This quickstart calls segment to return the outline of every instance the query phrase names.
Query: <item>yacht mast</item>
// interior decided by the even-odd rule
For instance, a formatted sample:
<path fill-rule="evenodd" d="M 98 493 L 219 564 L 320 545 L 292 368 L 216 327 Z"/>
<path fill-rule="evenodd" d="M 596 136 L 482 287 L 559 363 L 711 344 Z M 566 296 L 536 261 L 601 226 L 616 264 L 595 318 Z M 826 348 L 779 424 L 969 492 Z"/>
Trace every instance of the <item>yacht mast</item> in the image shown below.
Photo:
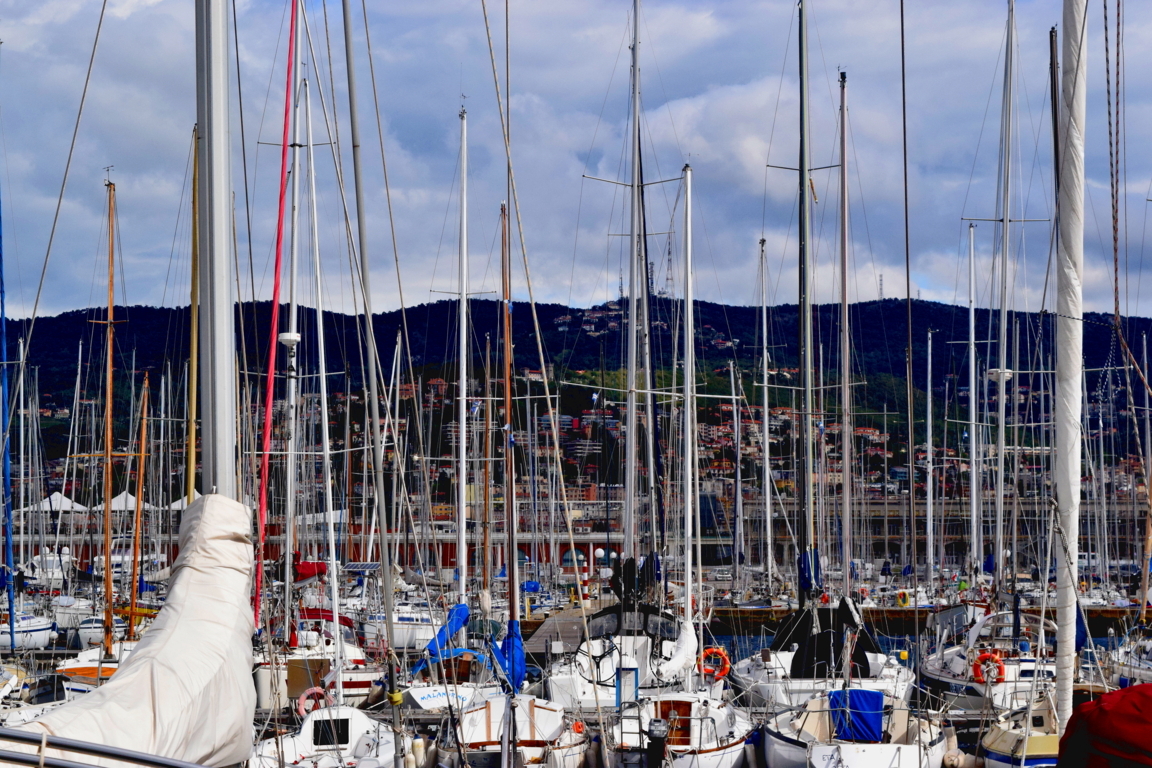
<path fill-rule="evenodd" d="M 683 169 L 685 192 L 684 225 L 685 293 L 684 350 L 683 354 L 684 376 L 683 383 L 684 405 L 683 447 L 684 476 L 683 487 L 684 511 L 684 620 L 691 632 L 693 619 L 693 567 L 694 521 L 698 515 L 699 497 L 697 486 L 696 397 L 694 289 L 692 239 L 692 168 L 686 164 Z"/>
<path fill-rule="evenodd" d="M 301 100 L 301 43 L 302 23 L 296 23 L 294 29 L 296 54 L 292 60 L 292 118 L 290 148 L 291 155 L 289 176 L 291 183 L 290 204 L 289 276 L 289 300 L 287 330 L 278 333 L 278 342 L 286 347 L 287 353 L 285 372 L 285 441 L 284 446 L 285 474 L 285 544 L 284 548 L 285 572 L 290 574 L 297 545 L 295 541 L 295 523 L 298 487 L 298 479 L 296 458 L 299 366 L 297 349 L 301 339 L 298 329 L 298 301 L 297 278 L 298 274 L 300 169 L 299 149 L 301 145 L 300 126 Z M 286 612 L 292 604 L 293 578 L 286 578 L 284 583 Z M 299 5 L 295 13 L 303 14 L 302 0 L 292 0 Z"/>
<path fill-rule="evenodd" d="M 633 0 L 631 59 L 631 190 L 629 276 L 627 360 L 627 378 L 625 432 L 626 443 L 623 524 L 624 539 L 622 559 L 635 558 L 637 554 L 635 536 L 635 521 L 638 486 L 637 479 L 638 442 L 637 423 L 638 394 L 636 388 L 640 318 L 640 281 L 642 277 L 639 260 L 643 251 L 641 244 L 640 208 L 641 204 L 639 45 L 638 21 L 640 0 Z"/>
<path fill-rule="evenodd" d="M 467 529 L 468 429 L 468 405 L 467 401 L 468 367 L 468 231 L 467 183 L 468 179 L 467 113 L 462 107 L 459 113 L 460 125 L 460 162 L 458 314 L 458 337 L 457 456 L 457 527 L 456 558 L 458 577 L 458 591 L 457 602 L 466 605 L 468 601 L 467 581 L 468 575 Z M 466 629 L 461 631 L 461 645 L 466 644 Z"/>
<path fill-rule="evenodd" d="M 351 136 L 357 231 L 356 245 L 359 251 L 361 288 L 363 297 L 367 346 L 367 384 L 372 452 L 374 497 L 381 537 L 379 555 L 385 614 L 385 627 L 387 647 L 394 648 L 394 599 L 391 554 L 387 545 L 388 517 L 385 507 L 384 468 L 384 456 L 379 414 L 378 354 L 375 333 L 367 237 L 367 213 L 364 199 L 360 136 L 358 119 L 355 58 L 352 36 L 352 14 L 350 0 L 342 0 L 343 25 L 349 106 L 349 123 Z M 394 727 L 399 729 L 401 721 L 400 705 L 394 665 L 388 664 L 388 698 L 391 703 Z M 395 739 L 394 768 L 403 768 L 404 755 L 403 740 Z"/>
<path fill-rule="evenodd" d="M 926 575 L 930 593 L 932 589 L 935 568 L 933 556 L 935 550 L 934 513 L 934 480 L 933 419 L 932 352 L 932 332 L 930 328 L 927 333 L 926 429 L 926 479 Z M 914 543 L 916 539 L 914 531 L 913 535 Z"/>
<path fill-rule="evenodd" d="M 730 379 L 733 408 L 733 438 L 735 458 L 734 477 L 734 518 L 733 559 L 733 579 L 734 589 L 742 586 L 742 565 L 745 547 L 744 542 L 743 484 L 742 473 L 742 423 L 741 419 L 742 391 L 738 384 L 738 374 L 736 362 L 734 360 L 730 367 Z"/>
<path fill-rule="evenodd" d="M 518 509 L 516 505 L 513 427 L 513 360 L 510 259 L 507 206 L 504 202 L 501 206 L 501 244 L 503 352 L 504 423 L 504 502 L 507 543 L 506 562 L 509 597 L 509 632 L 515 627 L 518 634 L 519 610 L 519 555 L 517 534 L 519 521 Z"/>
<path fill-rule="evenodd" d="M 149 372 L 145 371 L 141 401 L 140 424 L 137 461 L 136 494 L 133 528 L 133 540 L 128 623 L 126 640 L 136 640 L 137 601 L 139 593 L 139 576 L 142 518 L 144 499 L 144 486 L 149 452 L 148 447 L 149 388 Z"/>
<path fill-rule="evenodd" d="M 995 516 L 995 581 L 997 592 L 1001 589 L 1005 568 L 1004 515 L 1006 432 L 1008 384 L 1013 372 L 1008 368 L 1008 298 L 1007 285 L 1009 277 L 1010 247 L 1010 224 L 1013 100 L 1014 56 L 1014 0 L 1009 0 L 1006 38 L 1001 133 L 1000 225 L 1001 251 L 999 283 L 999 315 L 998 368 L 993 373 L 997 386 L 997 434 Z"/>
<path fill-rule="evenodd" d="M 764 557 L 765 579 L 770 588 L 772 582 L 774 559 L 772 496 L 774 495 L 774 482 L 770 460 L 768 435 L 769 419 L 769 369 L 770 361 L 768 341 L 768 281 L 765 251 L 766 239 L 762 237 L 759 242 L 759 257 L 761 281 L 761 335 L 762 341 L 761 376 L 762 393 L 761 436 L 762 468 L 762 487 L 761 492 L 764 509 L 765 538 Z"/>
<path fill-rule="evenodd" d="M 112 520 L 113 478 L 113 395 L 115 251 L 115 183 L 106 180 L 108 215 L 108 276 L 106 325 L 105 384 L 103 466 L 103 534 L 104 556 L 103 560 L 104 608 L 103 647 L 105 657 L 112 657 L 113 630 Z M 22 476 L 26 457 L 21 457 Z M 15 604 L 9 606 L 11 612 L 15 612 Z M 25 405 L 20 400 L 19 407 L 23 409 Z"/>
<path fill-rule="evenodd" d="M 332 665 L 337 703 L 343 703 L 343 687 L 341 679 L 345 654 L 343 633 L 341 623 L 339 586 L 341 582 L 335 533 L 335 519 L 330 429 L 328 415 L 329 409 L 322 278 L 319 242 L 319 232 L 315 177 L 314 150 L 309 82 L 305 79 L 301 84 L 305 115 L 305 145 L 307 149 L 310 212 L 309 231 L 312 248 L 316 315 L 316 341 L 320 403 L 320 441 L 324 490 L 323 498 L 328 546 L 328 576 L 335 646 L 335 658 Z M 346 520 L 350 515 L 350 505 L 346 504 L 344 514 Z"/>
<path fill-rule="evenodd" d="M 813 433 L 813 379 L 811 298 L 810 294 L 811 270 L 810 238 L 811 234 L 811 211 L 808 84 L 808 50 L 804 0 L 798 2 L 799 65 L 800 94 L 799 99 L 800 136 L 799 143 L 799 288 L 798 292 L 799 362 L 801 382 L 800 449 L 797 479 L 800 485 L 800 508 L 803 518 L 797 528 L 797 546 L 799 558 L 800 607 L 817 587 L 818 558 L 814 548 L 815 537 L 814 524 L 815 497 L 812 476 L 815 467 Z"/>
<path fill-rule="evenodd" d="M 847 160 L 847 75 L 845 71 L 840 71 L 840 166 L 839 170 L 840 200 L 840 291 L 841 295 L 840 320 L 841 414 L 841 429 L 842 451 L 841 459 L 842 531 L 844 595 L 851 596 L 852 536 L 852 516 L 851 512 L 852 492 L 853 431 L 851 388 L 851 346 L 848 304 L 848 224 L 849 218 Z"/>
<path fill-rule="evenodd" d="M 199 337 L 200 243 L 199 222 L 200 200 L 199 153 L 200 149 L 199 130 L 198 126 L 193 128 L 194 149 L 191 206 L 191 272 L 189 346 L 185 440 L 184 509 L 194 501 L 197 460 L 197 422 Z"/>
<path fill-rule="evenodd" d="M 1077 600 L 1076 587 L 1079 525 L 1081 462 L 1081 389 L 1083 378 L 1083 308 L 1082 295 L 1084 215 L 1084 132 L 1086 125 L 1086 0 L 1063 0 L 1063 28 L 1058 211 L 1056 338 L 1056 395 L 1053 409 L 1056 429 L 1055 474 L 1058 518 L 1065 545 L 1057 547 L 1057 645 L 1056 668 L 1057 718 L 1062 731 L 1072 712 L 1072 683 L 1077 662 L 1075 643 Z"/>
<path fill-rule="evenodd" d="M 0 231 L 0 410 L 0 438 L 3 442 L 2 453 L 3 488 L 4 562 L 10 573 L 14 570 L 13 532 L 13 510 L 11 472 L 11 414 L 9 392 L 9 377 L 6 302 L 6 289 L 4 276 L 2 231 Z M 8 630 L 9 634 L 9 648 L 14 651 L 16 647 L 15 634 L 16 617 L 14 579 L 10 577 L 5 580 L 9 612 Z M 72 425 L 78 424 L 79 418 L 76 404 L 80 389 L 76 386 L 72 415 Z M 77 381 L 80 376 L 78 362 Z"/>
<path fill-rule="evenodd" d="M 968 430 L 969 446 L 970 558 L 970 571 L 974 587 L 983 562 L 982 546 L 981 503 L 983 491 L 983 478 L 978 419 L 979 388 L 977 378 L 975 304 L 975 283 L 976 279 L 974 238 L 975 224 L 969 222 L 968 233 L 968 336 L 967 350 L 968 366 L 969 408 Z"/>
<path fill-rule="evenodd" d="M 200 182 L 198 219 L 200 324 L 201 354 L 199 358 L 201 431 L 202 489 L 205 494 L 216 493 L 231 499 L 237 499 L 237 440 L 235 389 L 235 349 L 232 244 L 233 225 L 231 167 L 230 110 L 228 79 L 228 43 L 229 5 L 227 0 L 202 0 L 195 4 L 199 15 L 197 26 L 198 107 L 197 111 L 198 177 Z"/>

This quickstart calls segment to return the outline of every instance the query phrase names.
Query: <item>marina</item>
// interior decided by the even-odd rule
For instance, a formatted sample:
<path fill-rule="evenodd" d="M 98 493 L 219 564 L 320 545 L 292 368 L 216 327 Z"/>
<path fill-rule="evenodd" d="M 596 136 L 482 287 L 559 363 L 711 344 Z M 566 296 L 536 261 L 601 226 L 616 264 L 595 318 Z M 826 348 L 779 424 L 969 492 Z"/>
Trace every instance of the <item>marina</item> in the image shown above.
<path fill-rule="evenodd" d="M 742 8 L 788 34 L 758 38 L 755 64 L 735 47 L 733 8 L 622 0 L 582 10 L 492 2 L 396 9 L 318 0 L 154 0 L 100 5 L 36 290 L 13 230 L 0 227 L 0 763 L 48 768 L 1049 768 L 1152 765 L 1152 392 L 1135 224 L 1129 221 L 1127 50 L 1144 42 L 1121 0 L 1106 0 L 1102 42 L 1086 0 L 1049 1 L 1059 20 L 1037 44 L 1035 9 L 1005 0 L 973 22 L 992 80 L 978 133 L 934 129 L 932 139 L 972 165 L 967 177 L 931 177 L 958 235 L 957 253 L 913 251 L 913 218 L 925 210 L 933 154 L 908 134 L 946 113 L 909 89 L 909 59 L 948 22 L 897 6 L 870 10 L 883 24 L 816 0 Z M 107 119 L 104 61 L 161 59 L 152 37 L 122 44 L 140 17 L 189 11 L 184 77 L 196 85 L 183 180 L 151 184 L 138 167 L 105 165 L 97 187 L 82 125 Z M 745 87 L 731 112 L 684 105 L 732 86 L 676 96 L 725 54 L 748 73 L 771 61 L 775 103 Z M 566 82 L 574 101 L 599 77 L 599 109 L 561 127 L 540 81 Z M 460 58 L 458 91 L 399 95 L 416 57 L 428 72 Z M 85 309 L 75 273 L 49 261 L 54 249 L 80 252 L 77 226 L 96 244 Z M 0 185 L 1 223 L 15 206 L 21 237 L 43 221 L 7 182 Z M 717 157 L 740 144 L 755 183 L 716 180 Z M 160 289 L 158 246 L 135 247 L 165 214 L 170 253 Z M 743 142 L 704 139 L 711 121 L 741 124 Z M 576 188 L 570 234 L 554 207 Z M 405 122 L 406 101 L 437 105 L 421 121 Z M 892 52 L 858 54 L 854 38 L 890 45 Z M 24 73 L 44 46 L 16 49 Z M 670 42 L 678 51 L 665 71 L 655 51 Z M 710 34 L 734 48 L 694 50 Z M 519 33 L 545 17 L 551 36 Z M 1096 156 L 1107 144 L 1107 194 Z"/>

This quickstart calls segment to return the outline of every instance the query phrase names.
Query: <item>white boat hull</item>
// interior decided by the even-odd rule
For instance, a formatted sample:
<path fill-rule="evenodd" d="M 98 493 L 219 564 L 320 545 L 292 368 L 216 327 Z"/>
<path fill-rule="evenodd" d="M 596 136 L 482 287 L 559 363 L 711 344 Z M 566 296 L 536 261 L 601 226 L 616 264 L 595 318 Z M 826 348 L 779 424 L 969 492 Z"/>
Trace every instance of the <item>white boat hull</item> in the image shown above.
<path fill-rule="evenodd" d="M 13 634 L 7 621 L 0 622 L 0 653 L 16 650 L 38 650 L 46 648 L 56 639 L 57 634 L 51 621 L 43 617 L 24 615 L 19 617 Z M 13 646 L 13 635 L 14 634 L 15 646 Z"/>

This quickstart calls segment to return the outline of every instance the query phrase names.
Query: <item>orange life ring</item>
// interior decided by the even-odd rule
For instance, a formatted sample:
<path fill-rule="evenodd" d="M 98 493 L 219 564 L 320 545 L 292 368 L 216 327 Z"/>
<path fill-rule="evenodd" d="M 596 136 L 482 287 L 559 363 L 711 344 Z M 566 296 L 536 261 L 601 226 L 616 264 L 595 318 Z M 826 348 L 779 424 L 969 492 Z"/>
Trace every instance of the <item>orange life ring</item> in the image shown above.
<path fill-rule="evenodd" d="M 860 597 L 865 599 L 869 597 L 870 593 L 869 589 L 866 587 L 861 587 L 859 590 Z"/>
<path fill-rule="evenodd" d="M 984 684 L 986 680 L 984 672 L 984 667 L 985 663 L 990 661 L 995 663 L 997 667 L 997 676 L 992 680 L 992 684 L 996 684 L 1003 683 L 1005 679 L 1005 665 L 999 654 L 993 651 L 985 651 L 979 655 L 973 665 L 973 678 L 976 683 L 980 684 Z"/>
<path fill-rule="evenodd" d="M 334 699 L 331 694 L 319 687 L 312 687 L 303 692 L 298 698 L 296 707 L 297 713 L 300 717 L 305 717 L 309 711 L 307 704 L 310 699 L 314 702 L 314 709 L 324 706 L 332 706 L 334 703 Z"/>
<path fill-rule="evenodd" d="M 572 728 L 573 732 L 577 734 L 583 734 L 585 730 L 585 726 L 584 721 L 578 720 L 572 723 Z"/>
<path fill-rule="evenodd" d="M 702 652 L 698 661 L 698 668 L 703 674 L 713 676 L 717 681 L 723 678 L 731 671 L 731 661 L 725 649 L 721 647 L 709 647 Z M 713 658 L 717 661 L 712 662 Z"/>

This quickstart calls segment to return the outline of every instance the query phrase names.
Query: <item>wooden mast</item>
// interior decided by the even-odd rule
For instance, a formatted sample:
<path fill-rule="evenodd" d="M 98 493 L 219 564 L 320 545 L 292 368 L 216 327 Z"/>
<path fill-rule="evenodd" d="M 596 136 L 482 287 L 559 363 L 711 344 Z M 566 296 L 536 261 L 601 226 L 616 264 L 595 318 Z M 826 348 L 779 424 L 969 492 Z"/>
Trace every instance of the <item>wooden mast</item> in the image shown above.
<path fill-rule="evenodd" d="M 185 510 L 194 501 L 196 468 L 198 387 L 199 331 L 199 288 L 200 284 L 199 265 L 200 246 L 199 237 L 199 153 L 198 128 L 194 128 L 194 153 L 191 204 L 192 211 L 191 246 L 190 338 L 187 390 L 186 425 Z"/>
<path fill-rule="evenodd" d="M 482 568 L 481 588 L 490 594 L 491 586 L 492 553 L 491 548 L 491 480 L 490 471 L 491 447 L 491 369 L 490 365 L 491 351 L 491 339 L 486 334 L 486 342 L 484 372 L 484 392 L 483 463 L 482 467 L 483 497 L 482 523 L 483 541 L 482 547 L 483 555 L 481 564 Z"/>
<path fill-rule="evenodd" d="M 505 448 L 504 456 L 505 466 L 504 472 L 505 488 L 504 494 L 505 524 L 507 540 L 507 568 L 509 599 L 509 622 L 518 622 L 520 617 L 519 608 L 519 587 L 518 562 L 519 556 L 517 540 L 518 518 L 515 501 L 515 485 L 514 466 L 512 366 L 511 289 L 507 207 L 501 204 L 501 249 L 503 304 L 503 364 L 505 424 L 504 430 Z"/>
<path fill-rule="evenodd" d="M 136 639 L 135 627 L 139 580 L 140 543 L 144 484 L 148 446 L 149 375 L 146 371 L 143 386 L 140 427 L 137 460 L 136 497 L 133 533 L 133 555 L 127 639 L 132 640 Z"/>
<path fill-rule="evenodd" d="M 106 656 L 112 656 L 113 625 L 112 528 L 111 522 L 113 489 L 113 375 L 115 244 L 115 184 L 106 180 L 108 213 L 108 271 L 106 331 L 105 392 L 103 466 L 104 515 L 103 520 L 104 555 L 104 587 L 105 599 L 103 649 Z"/>

